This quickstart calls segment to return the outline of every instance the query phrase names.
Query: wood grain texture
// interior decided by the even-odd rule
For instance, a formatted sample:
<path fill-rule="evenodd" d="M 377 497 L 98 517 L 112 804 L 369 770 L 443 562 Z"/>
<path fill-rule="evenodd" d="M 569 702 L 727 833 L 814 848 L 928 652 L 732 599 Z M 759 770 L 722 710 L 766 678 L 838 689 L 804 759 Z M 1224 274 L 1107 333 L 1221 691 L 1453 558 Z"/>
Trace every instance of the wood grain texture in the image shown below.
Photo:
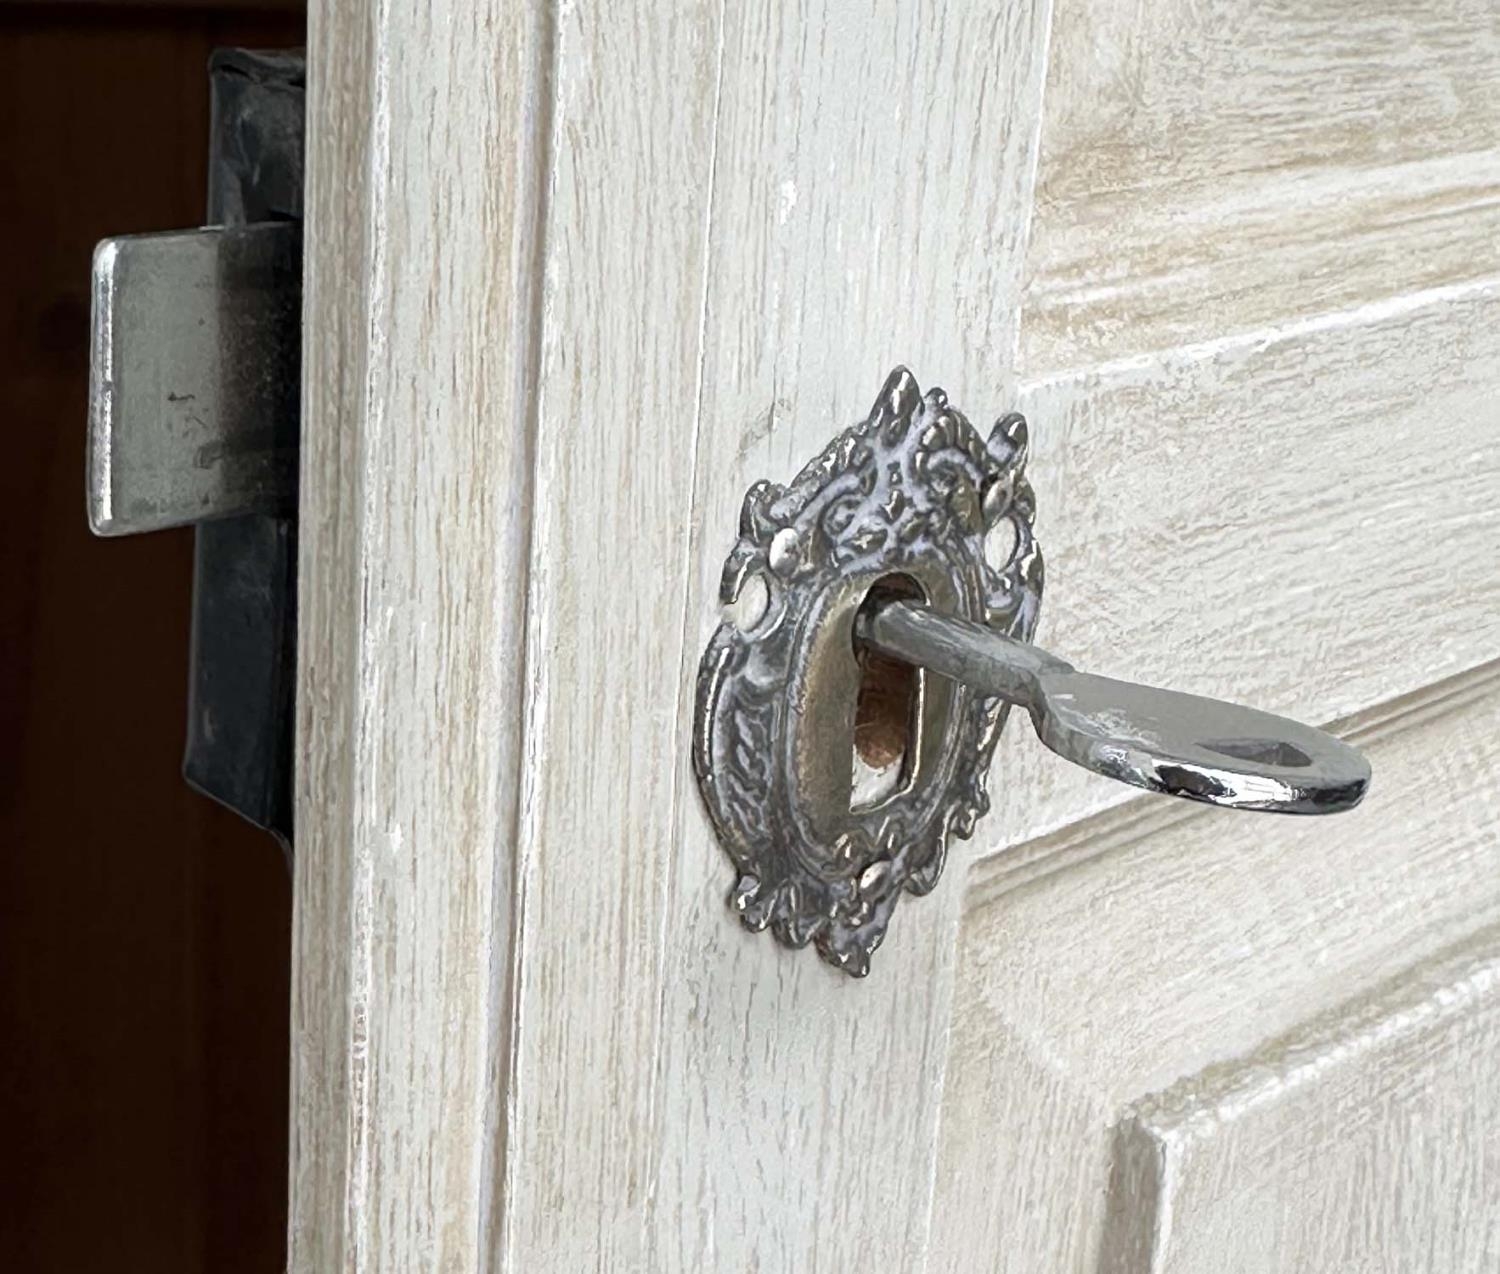
<path fill-rule="evenodd" d="M 1109 1216 L 1100 1270 L 1105 1274 L 1183 1274 L 1210 1269 L 1230 1274 L 1289 1274 L 1336 1269 L 1394 1273 L 1420 1267 L 1458 1274 L 1494 1270 L 1500 1254 L 1500 1092 L 1490 1080 L 1500 1033 L 1500 928 L 1490 927 L 1373 991 L 1266 1044 L 1248 1056 L 1208 1069 L 1132 1106 L 1115 1133 Z"/>
<path fill-rule="evenodd" d="M 1239 701 L 1320 724 L 1344 717 L 1494 658 L 1500 646 L 1500 359 L 1500 275 L 1448 289 L 1412 295 L 1263 332 L 1247 333 L 1022 385 L 1019 400 L 1032 423 L 1038 536 L 1047 556 L 1048 586 L 1037 640 L 1085 669 Z M 1003 738 L 994 769 L 995 812 L 979 832 L 982 852 L 1004 850 L 1132 795 L 1129 789 L 1053 760 L 1018 723 Z"/>
<path fill-rule="evenodd" d="M 295 1266 L 669 1269 L 758 1262 L 762 1269 L 840 1268 L 872 1240 L 919 1251 L 926 1195 L 920 1158 L 896 1176 L 838 1127 L 868 1125 L 888 1144 L 931 1141 L 933 1046 L 919 1024 L 931 1000 L 922 978 L 888 985 L 880 1013 L 834 973 L 738 932 L 723 905 L 728 870 L 692 793 L 685 746 L 692 670 L 715 614 L 718 547 L 700 544 L 700 526 L 731 528 L 743 486 L 771 464 L 789 471 L 865 408 L 897 352 L 947 351 L 964 339 L 976 379 L 993 343 L 1012 344 L 1047 16 L 1043 8 L 987 5 L 934 32 L 898 7 L 754 5 L 729 13 L 685 3 L 634 16 L 578 5 L 519 33 L 441 14 L 315 17 L 311 220 L 319 237 L 309 263 L 308 443 L 299 877 L 294 1260 Z M 906 1031 L 883 1089 L 841 1059 L 876 1048 L 900 1022 Z M 803 1188 L 827 1170 L 850 1178 L 836 1198 Z M 925 935 L 918 962 L 942 959 L 941 926 Z M 526 199 L 542 228 L 528 275 Z M 806 105 L 781 114 L 788 83 L 804 85 Z M 958 226 L 981 219 L 991 233 L 968 243 Z M 511 659 L 525 627 L 525 678 Z"/>
<path fill-rule="evenodd" d="M 802 1271 L 889 1268 L 1085 1268 L 1098 1254 L 1109 1131 L 1122 1104 L 1320 1011 L 1500 908 L 1491 862 L 1500 533 L 1495 262 L 1471 250 L 1449 276 L 1361 275 L 1312 299 L 1254 291 L 1210 311 L 1191 287 L 1170 285 L 1177 318 L 1045 354 L 1031 238 L 1049 35 L 1053 85 L 1088 44 L 1046 1 L 931 7 L 810 0 L 364 11 L 333 0 L 314 18 L 304 582 L 293 1267 Z M 901 907 L 871 980 L 860 984 L 738 928 L 723 903 L 733 875 L 698 804 L 688 764 L 691 688 L 744 489 L 760 476 L 784 480 L 862 412 L 898 360 L 976 416 L 1026 409 L 1051 582 L 1043 635 L 1078 663 L 1363 729 L 1394 698 L 1399 728 L 1376 734 L 1377 798 L 1339 825 L 1156 815 L 1097 855 L 1042 846 L 1126 799 L 1010 730 L 994 769 L 995 811 L 934 896 Z M 1353 111 L 1352 138 L 1379 153 L 1385 119 L 1352 71 L 1319 95 L 1247 74 L 1238 94 L 1274 89 L 1276 127 L 1302 137 L 1327 106 Z M 1380 802 L 1416 788 L 1438 752 L 1469 799 L 1427 826 Z M 1187 169 L 1227 179 L 1192 148 L 1212 140 L 1166 118 Z M 1451 54 L 1444 37 L 1417 58 L 1435 82 Z M 1326 249 L 1339 224 L 1326 218 L 1304 233 Z M 1031 874 L 1002 885 L 1000 849 Z M 1251 128 L 1234 145 L 1263 167 Z"/>
<path fill-rule="evenodd" d="M 527 644 L 534 651 L 524 695 L 530 715 L 517 884 L 516 1035 L 504 1238 L 494 1262 L 501 1269 L 648 1269 L 646 1220 L 657 1171 L 655 1059 L 665 981 L 676 974 L 663 960 L 674 827 L 682 610 L 692 495 L 707 227 L 711 208 L 719 16 L 713 5 L 671 4 L 639 11 L 583 4 L 562 11 L 557 28 L 537 426 L 537 483 Z"/>
<path fill-rule="evenodd" d="M 1155 800 L 1060 834 L 1028 871 L 1006 871 L 1003 858 L 976 871 L 963 924 L 938 1165 L 932 1270 L 1031 1270 L 1035 1252 L 1048 1252 L 1051 1270 L 1094 1270 L 1099 1259 L 1110 1157 L 1109 1131 L 1128 1102 L 1256 1047 L 1500 917 L 1500 826 L 1493 777 L 1500 762 L 1500 667 L 1492 664 L 1409 698 L 1396 713 L 1375 713 L 1350 727 L 1371 758 L 1378 779 L 1365 804 L 1332 827 L 1317 819 L 1257 819 Z M 1435 758 L 1442 758 L 1446 794 L 1441 817 L 1413 794 L 1431 793 Z"/>
<path fill-rule="evenodd" d="M 1489 0 L 1419 0 L 1409 3 L 1182 0 L 1124 6 L 1111 0 L 1071 0 L 1056 7 L 1020 356 L 1022 375 L 1046 375 L 1462 282 L 1497 264 L 1500 215 L 1500 14 Z"/>
<path fill-rule="evenodd" d="M 1013 331 L 1046 10 L 987 2 L 932 20 L 899 5 L 753 3 L 713 12 L 679 5 L 637 22 L 595 5 L 568 10 L 558 36 L 557 160 L 550 210 L 538 491 L 586 491 L 588 498 L 537 503 L 531 647 L 550 654 L 536 665 L 522 883 L 514 1148 L 505 1257 L 511 1268 L 842 1270 L 878 1248 L 899 1265 L 923 1249 L 928 1163 L 905 1149 L 931 1143 L 942 1036 L 927 1028 L 948 947 L 941 926 L 913 934 L 899 956 L 909 976 L 862 985 L 740 930 L 723 902 L 734 876 L 697 801 L 687 750 L 695 665 L 718 617 L 717 584 L 745 488 L 758 476 L 788 477 L 836 431 L 860 417 L 897 359 L 954 359 L 974 383 Z"/>
<path fill-rule="evenodd" d="M 521 678 L 531 492 L 540 108 L 546 32 L 533 16 L 498 4 L 369 8 L 333 0 L 312 6 L 309 36 L 308 173 L 299 645 L 299 712 L 290 1268 L 307 1271 L 477 1269 L 493 1244 L 504 1141 L 512 884 L 522 739 Z"/>

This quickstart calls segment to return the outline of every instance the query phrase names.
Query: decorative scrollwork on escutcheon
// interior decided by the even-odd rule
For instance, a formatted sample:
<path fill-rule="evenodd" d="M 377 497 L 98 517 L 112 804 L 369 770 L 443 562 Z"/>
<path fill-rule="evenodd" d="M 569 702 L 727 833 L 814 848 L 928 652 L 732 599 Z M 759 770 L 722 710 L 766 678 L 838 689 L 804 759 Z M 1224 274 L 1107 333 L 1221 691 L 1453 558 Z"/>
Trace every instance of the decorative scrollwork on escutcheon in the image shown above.
<path fill-rule="evenodd" d="M 711 820 L 737 874 L 729 900 L 745 925 L 797 948 L 812 941 L 824 959 L 858 977 L 865 974 L 902 892 L 927 893 L 941 876 L 949 836 L 968 837 L 988 807 L 986 776 L 1007 707 L 1001 701 L 949 683 L 941 749 L 922 781 L 870 809 L 812 811 L 798 782 L 790 744 L 811 709 L 805 699 L 810 631 L 824 614 L 847 614 L 830 604 L 887 576 L 941 581 L 958 613 L 1026 641 L 1034 630 L 1043 584 L 1042 559 L 1032 534 L 1033 497 L 1024 475 L 1028 431 L 1020 415 L 1006 416 L 984 440 L 938 388 L 923 395 L 909 371 L 898 367 L 887 380 L 867 418 L 838 436 L 786 486 L 757 481 L 744 497 L 738 538 L 725 564 L 720 600 L 732 606 L 752 579 L 767 592 L 764 613 L 744 628 L 726 620 L 713 635 L 700 663 L 693 752 L 695 774 Z M 998 565 L 987 560 L 985 540 L 1008 522 L 1013 548 Z"/>

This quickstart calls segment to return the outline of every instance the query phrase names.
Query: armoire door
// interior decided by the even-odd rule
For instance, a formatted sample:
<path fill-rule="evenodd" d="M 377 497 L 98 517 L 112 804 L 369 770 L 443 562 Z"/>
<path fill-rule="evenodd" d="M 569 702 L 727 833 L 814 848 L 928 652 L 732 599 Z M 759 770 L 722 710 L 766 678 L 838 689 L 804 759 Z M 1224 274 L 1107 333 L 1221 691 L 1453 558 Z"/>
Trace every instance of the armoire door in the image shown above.
<path fill-rule="evenodd" d="M 420 7 L 314 0 L 310 23 L 291 1248 L 294 1270 L 697 1271 L 1485 1271 L 1500 1265 L 1500 694 L 1500 12 L 1486 0 L 864 2 L 438 3 Z M 1235 813 L 1144 794 L 1066 764 L 1012 719 L 989 772 L 991 807 L 928 896 L 905 898 L 865 980 L 741 928 L 725 901 L 735 877 L 702 807 L 689 760 L 695 680 L 744 492 L 759 477 L 783 482 L 864 412 L 897 363 L 983 421 L 1024 411 L 1047 584 L 1037 639 L 1084 668 L 1250 704 L 1332 729 L 1372 759 L 1372 794 L 1351 814 L 1305 819 Z"/>

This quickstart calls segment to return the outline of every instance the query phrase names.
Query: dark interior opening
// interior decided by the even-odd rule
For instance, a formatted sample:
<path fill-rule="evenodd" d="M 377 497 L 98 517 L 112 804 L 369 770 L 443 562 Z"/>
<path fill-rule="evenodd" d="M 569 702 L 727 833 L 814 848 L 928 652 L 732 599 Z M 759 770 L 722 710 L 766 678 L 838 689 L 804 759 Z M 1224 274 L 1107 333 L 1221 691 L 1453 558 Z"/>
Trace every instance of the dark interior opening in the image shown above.
<path fill-rule="evenodd" d="M 189 528 L 108 541 L 90 536 L 84 514 L 90 263 L 95 241 L 109 235 L 192 227 L 204 221 L 209 137 L 208 55 L 217 47 L 294 48 L 305 41 L 301 7 L 272 0 L 240 0 L 233 6 L 184 0 L 171 4 L 32 3 L 0 6 L 0 149 L 7 158 L 2 217 L 9 247 L 0 297 L 0 414 L 6 422 L 0 492 L 8 527 L 0 542 L 0 1071 L 0 1122 L 6 1141 L 0 1177 L 0 1263 L 6 1271 L 271 1271 L 285 1268 L 291 887 L 276 841 L 188 788 L 180 775 L 185 735 L 193 533 Z"/>
<path fill-rule="evenodd" d="M 920 669 L 856 642 L 856 655 L 862 672 L 856 705 L 854 739 L 856 787 L 851 806 L 854 810 L 872 806 L 909 785 L 916 756 L 922 686 Z M 861 607 L 862 612 L 891 599 L 924 599 L 921 589 L 907 576 L 896 574 L 877 580 Z M 861 785 L 861 770 L 882 776 Z"/>

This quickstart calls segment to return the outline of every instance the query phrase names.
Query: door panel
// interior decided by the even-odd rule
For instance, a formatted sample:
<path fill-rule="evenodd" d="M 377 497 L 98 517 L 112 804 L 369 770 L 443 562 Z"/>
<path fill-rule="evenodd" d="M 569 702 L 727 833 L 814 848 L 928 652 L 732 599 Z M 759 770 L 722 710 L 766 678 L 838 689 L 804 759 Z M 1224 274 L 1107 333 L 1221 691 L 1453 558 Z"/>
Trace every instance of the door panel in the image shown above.
<path fill-rule="evenodd" d="M 1297 1269 L 1404 1271 L 1419 1252 L 1430 1268 L 1448 1271 L 1489 1270 L 1500 1241 L 1500 1116 L 1494 1087 L 1473 1083 L 1473 1074 L 1489 1070 L 1500 1038 L 1500 930 L 1489 928 L 1364 997 L 1264 1045 L 1253 1054 L 1189 1077 L 1132 1108 L 1117 1130 L 1102 1270 L 1109 1274 L 1164 1274 L 1215 1269 L 1230 1274 Z"/>
<path fill-rule="evenodd" d="M 1344 732 L 1367 750 L 1379 779 L 1345 835 L 1331 835 L 1318 819 L 1251 819 L 1178 803 L 1136 801 L 981 864 L 970 877 L 962 926 L 938 1161 L 934 1270 L 1031 1270 L 1039 1250 L 1056 1256 L 1049 1269 L 1096 1269 L 1102 1237 L 1113 1127 L 1127 1104 L 1242 1053 L 1349 999 L 1351 988 L 1376 984 L 1500 917 L 1500 830 L 1492 779 L 1500 760 L 1500 669 L 1493 663 L 1352 721 Z M 1434 758 L 1446 757 L 1446 818 L 1412 794 L 1432 792 Z"/>
<path fill-rule="evenodd" d="M 820 449 L 836 422 L 860 415 L 892 362 L 962 358 L 975 382 L 1013 342 L 1045 34 L 1044 11 L 993 3 L 933 25 L 902 7 L 662 4 L 633 17 L 599 4 L 513 14 L 499 1 L 451 17 L 324 7 L 310 37 L 308 314 L 302 645 L 298 1047 L 294 1266 L 327 1269 L 347 1259 L 384 1269 L 490 1260 L 502 1268 L 674 1269 L 702 1263 L 839 1269 L 874 1245 L 920 1253 L 929 1167 L 906 1151 L 933 1141 L 944 926 L 916 933 L 905 978 L 857 989 L 740 933 L 723 906 L 728 870 L 693 794 L 687 748 L 690 686 L 744 487 Z M 958 163 L 976 166 L 972 187 L 943 180 Z M 910 110 L 911 86 L 923 86 L 928 111 Z M 885 1055 L 876 1076 L 850 1058 Z M 865 1128 L 881 1153 L 838 1129 Z"/>
<path fill-rule="evenodd" d="M 1497 262 L 1483 251 L 1486 177 L 1455 179 L 1460 155 L 1492 151 L 1441 98 L 1473 60 L 1437 15 L 1412 47 L 1413 101 L 1361 69 L 1393 40 L 1363 5 L 1350 49 L 1278 8 L 1115 12 L 1105 5 L 845 3 L 474 5 L 417 14 L 328 2 L 312 26 L 304 587 L 293 1267 L 692 1270 L 1095 1268 L 1115 1129 L 1126 1106 L 1349 999 L 1500 913 L 1490 799 L 1497 629 Z M 1329 823 L 1204 814 L 1073 773 L 1013 723 L 991 775 L 996 807 L 929 898 L 904 903 L 865 983 L 741 931 L 723 904 L 733 876 L 697 800 L 689 765 L 691 688 L 745 487 L 760 476 L 784 480 L 856 418 L 897 361 L 975 413 L 1027 410 L 1050 582 L 1042 635 L 1084 664 L 1335 723 L 1373 747 L 1377 782 L 1368 809 Z M 1471 244 L 1429 260 L 1430 223 L 1404 202 L 1420 186 Z M 1437 755 L 1469 801 L 1419 803 Z M 1298 74 L 1259 74 L 1244 48 L 1295 53 Z M 1208 71 L 1183 78 L 1196 39 Z M 1370 247 L 1346 218 L 1378 222 Z"/>
<path fill-rule="evenodd" d="M 1323 724 L 1475 666 L 1500 650 L 1500 391 L 1500 275 L 1486 275 L 1465 286 L 1389 300 L 1383 304 L 1023 384 L 1018 403 L 1034 423 L 1039 537 L 1047 556 L 1048 581 L 1038 638 L 1082 667 L 1239 701 Z M 988 843 L 998 850 L 1134 793 L 1053 759 L 1018 731 L 1003 741 L 992 784 L 1000 803 Z M 1347 828 L 1326 823 L 1320 834 L 1337 839 Z"/>
<path fill-rule="evenodd" d="M 1295 321 L 1470 280 L 1500 238 L 1500 15 L 1488 0 L 1422 0 L 1409 4 L 1325 0 L 1317 5 L 1190 0 L 1130 5 L 1108 0 L 1058 0 L 1054 20 L 1020 362 L 1024 375 L 1041 375 Z"/>

